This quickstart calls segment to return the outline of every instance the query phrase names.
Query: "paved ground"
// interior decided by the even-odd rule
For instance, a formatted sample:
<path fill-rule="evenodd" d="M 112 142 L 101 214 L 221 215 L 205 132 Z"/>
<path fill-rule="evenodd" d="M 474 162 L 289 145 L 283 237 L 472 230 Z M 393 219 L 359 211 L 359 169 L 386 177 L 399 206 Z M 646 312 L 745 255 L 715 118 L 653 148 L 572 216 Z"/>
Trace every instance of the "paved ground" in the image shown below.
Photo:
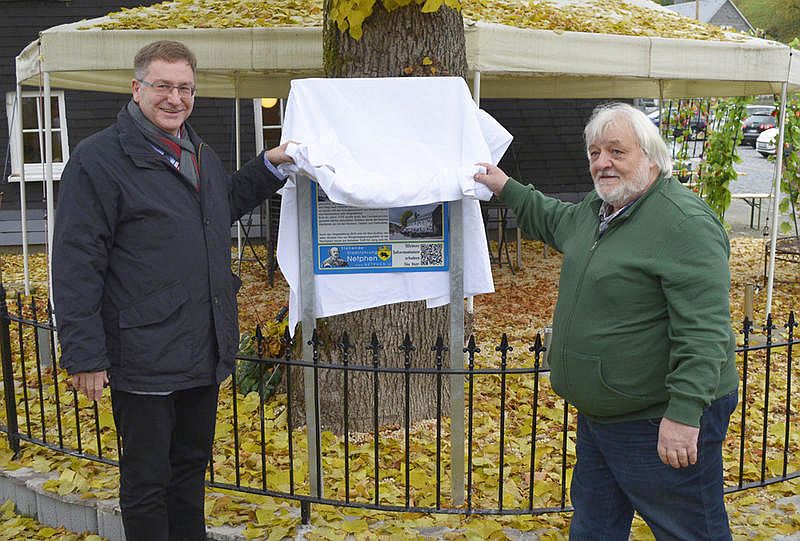
<path fill-rule="evenodd" d="M 730 187 L 733 194 L 753 193 L 771 193 L 774 175 L 774 162 L 764 158 L 750 146 L 740 146 L 738 149 L 742 162 L 735 166 L 738 176 L 737 180 L 732 183 Z M 758 209 L 755 210 L 753 228 L 750 227 L 750 219 L 751 207 L 741 199 L 734 198 L 726 216 L 726 220 L 732 227 L 731 236 L 740 236 L 763 237 L 765 227 L 772 222 L 773 204 L 772 200 L 763 200 L 761 215 L 760 228 L 757 223 Z"/>

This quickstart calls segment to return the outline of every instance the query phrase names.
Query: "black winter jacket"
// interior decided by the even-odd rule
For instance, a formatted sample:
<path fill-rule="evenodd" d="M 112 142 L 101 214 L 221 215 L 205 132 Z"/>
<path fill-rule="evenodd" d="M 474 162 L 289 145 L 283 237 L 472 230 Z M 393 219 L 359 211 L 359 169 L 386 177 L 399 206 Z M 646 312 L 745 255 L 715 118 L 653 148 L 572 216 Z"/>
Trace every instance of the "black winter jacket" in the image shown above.
<path fill-rule="evenodd" d="M 123 107 L 115 124 L 81 142 L 63 171 L 54 231 L 53 272 L 55 315 L 62 352 L 61 365 L 69 374 L 108 370 L 112 388 L 124 391 L 162 392 L 178 390 L 221 382 L 231 373 L 238 346 L 238 318 L 236 294 L 241 283 L 231 272 L 230 225 L 281 187 L 282 181 L 270 173 L 260 155 L 229 177 L 216 154 L 186 126 L 197 149 L 200 175 L 199 191 L 145 140 Z"/>

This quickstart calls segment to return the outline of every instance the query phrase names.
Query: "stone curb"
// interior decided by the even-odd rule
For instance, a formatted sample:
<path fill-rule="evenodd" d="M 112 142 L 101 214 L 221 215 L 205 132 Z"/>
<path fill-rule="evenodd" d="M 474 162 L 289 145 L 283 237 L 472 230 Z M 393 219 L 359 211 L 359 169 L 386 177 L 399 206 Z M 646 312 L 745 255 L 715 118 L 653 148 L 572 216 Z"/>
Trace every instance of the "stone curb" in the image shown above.
<path fill-rule="evenodd" d="M 84 499 L 72 494 L 62 496 L 44 489 L 43 485 L 46 481 L 59 477 L 54 472 L 38 473 L 29 468 L 25 467 L 11 471 L 0 470 L 0 502 L 7 500 L 14 501 L 19 514 L 31 517 L 44 525 L 57 528 L 63 527 L 70 531 L 79 533 L 84 532 L 95 533 L 111 541 L 125 541 L 118 499 L 101 500 L 93 499 Z M 222 526 L 207 528 L 207 538 L 216 541 L 244 541 L 243 527 Z"/>

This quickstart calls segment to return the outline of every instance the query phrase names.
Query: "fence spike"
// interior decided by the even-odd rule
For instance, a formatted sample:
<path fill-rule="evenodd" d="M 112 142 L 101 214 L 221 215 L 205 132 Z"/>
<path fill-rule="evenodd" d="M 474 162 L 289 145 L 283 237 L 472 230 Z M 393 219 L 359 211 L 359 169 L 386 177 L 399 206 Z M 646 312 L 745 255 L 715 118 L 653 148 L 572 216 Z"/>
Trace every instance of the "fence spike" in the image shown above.
<path fill-rule="evenodd" d="M 379 341 L 375 332 L 372 332 L 370 343 L 366 348 L 372 352 L 372 362 L 374 367 L 378 367 L 379 361 L 380 352 L 383 348 L 383 345 Z"/>
<path fill-rule="evenodd" d="M 501 352 L 504 354 L 508 352 L 513 351 L 513 347 L 509 345 L 507 334 L 504 332 L 501 337 L 500 345 L 495 348 L 495 351 Z"/>
<path fill-rule="evenodd" d="M 474 335 L 470 335 L 467 347 L 464 348 L 464 352 L 473 355 L 476 353 L 480 353 L 480 349 L 476 345 Z"/>
<path fill-rule="evenodd" d="M 764 331 L 765 331 L 770 335 L 771 335 L 771 331 L 775 329 L 776 328 L 773 324 L 773 320 L 771 312 L 767 317 L 766 324 L 762 327 Z"/>
<path fill-rule="evenodd" d="M 436 355 L 440 355 L 447 351 L 448 351 L 448 347 L 444 343 L 442 335 L 438 333 L 436 341 L 434 346 L 430 349 L 438 354 Z"/>
<path fill-rule="evenodd" d="M 739 334 L 741 334 L 745 335 L 745 339 L 752 333 L 753 329 L 753 323 L 746 315 L 743 321 L 743 327 Z"/>
<path fill-rule="evenodd" d="M 287 351 L 291 350 L 295 345 L 295 339 L 291 336 L 288 326 L 284 329 L 283 337 L 282 335 L 281 340 L 282 345 L 284 345 L 284 349 Z"/>
<path fill-rule="evenodd" d="M 316 327 L 313 330 L 311 339 L 306 344 L 311 345 L 315 348 L 313 349 L 318 349 L 320 342 L 318 335 L 318 331 Z"/>
<path fill-rule="evenodd" d="M 416 348 L 413 343 L 408 332 L 406 332 L 404 337 L 403 342 L 399 347 L 399 350 L 404 352 L 409 353 L 416 350 Z"/>
<path fill-rule="evenodd" d="M 795 317 L 793 309 L 790 313 L 788 321 L 785 327 L 791 331 L 792 330 L 797 326 L 797 323 Z"/>
<path fill-rule="evenodd" d="M 380 350 L 384 348 L 379 341 L 376 333 L 372 332 L 371 336 L 370 343 L 366 348 L 371 351 L 375 354 Z"/>
<path fill-rule="evenodd" d="M 344 353 L 344 359 L 346 359 L 352 347 L 349 336 L 348 332 L 344 330 L 341 340 L 338 345 L 339 349 Z"/>
<path fill-rule="evenodd" d="M 546 349 L 543 344 L 540 333 L 537 332 L 533 346 L 529 347 L 529 351 L 534 353 L 538 355 Z"/>
<path fill-rule="evenodd" d="M 255 336 L 256 343 L 257 349 L 257 355 L 259 358 L 263 357 L 264 349 L 264 336 L 259 323 L 256 327 Z"/>

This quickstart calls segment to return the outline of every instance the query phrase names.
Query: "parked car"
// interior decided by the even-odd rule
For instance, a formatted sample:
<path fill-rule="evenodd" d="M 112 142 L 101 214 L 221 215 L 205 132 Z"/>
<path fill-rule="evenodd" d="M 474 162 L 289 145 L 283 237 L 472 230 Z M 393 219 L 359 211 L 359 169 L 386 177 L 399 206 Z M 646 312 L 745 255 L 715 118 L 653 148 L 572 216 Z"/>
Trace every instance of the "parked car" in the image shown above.
<path fill-rule="evenodd" d="M 755 147 L 758 136 L 764 131 L 776 126 L 776 118 L 771 115 L 760 114 L 748 116 L 744 121 L 742 128 L 743 131 L 742 144 L 746 144 Z"/>
<path fill-rule="evenodd" d="M 684 120 L 681 126 L 676 125 L 672 126 L 672 124 L 678 121 L 674 118 L 667 119 L 673 129 L 673 136 L 676 137 L 682 134 L 684 127 L 688 126 L 690 130 L 689 137 L 692 139 L 701 138 L 705 133 L 708 121 L 706 117 L 699 111 L 693 113 L 688 119 Z M 655 110 L 647 115 L 656 126 L 660 128 L 660 110 Z"/>
<path fill-rule="evenodd" d="M 755 145 L 756 150 L 765 158 L 776 153 L 776 142 L 778 133 L 778 129 L 774 127 L 765 130 L 757 137 Z"/>
<path fill-rule="evenodd" d="M 772 115 L 776 108 L 772 105 L 760 105 L 752 104 L 745 106 L 747 116 L 756 115 Z"/>

